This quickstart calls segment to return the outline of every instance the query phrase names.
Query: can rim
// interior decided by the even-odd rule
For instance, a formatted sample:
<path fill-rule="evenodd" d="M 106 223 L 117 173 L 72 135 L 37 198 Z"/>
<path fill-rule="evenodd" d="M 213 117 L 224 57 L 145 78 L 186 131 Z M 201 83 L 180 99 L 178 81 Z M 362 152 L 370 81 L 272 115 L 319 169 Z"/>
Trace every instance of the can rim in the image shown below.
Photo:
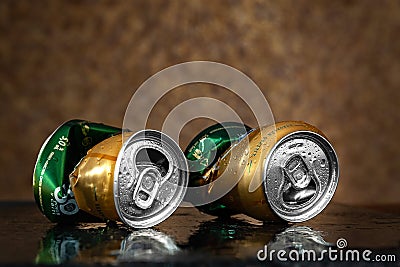
<path fill-rule="evenodd" d="M 42 191 L 40 186 L 43 181 L 40 177 L 40 174 L 38 178 L 36 172 L 39 165 L 39 163 L 42 159 L 43 153 L 51 139 L 66 125 L 71 122 L 78 121 L 80 120 L 69 120 L 60 125 L 53 131 L 51 133 L 44 141 L 40 148 L 36 158 L 32 175 L 32 185 L 35 201 L 40 210 L 45 216 L 51 220 L 45 212 L 43 201 Z M 40 188 L 36 189 L 36 187 L 36 182 Z"/>
<path fill-rule="evenodd" d="M 113 185 L 114 202 L 118 215 L 122 222 L 134 228 L 148 228 L 160 223 L 169 217 L 178 207 L 182 201 L 185 195 L 189 180 L 188 171 L 188 165 L 185 156 L 177 143 L 171 138 L 162 132 L 155 130 L 147 129 L 135 133 L 126 140 L 124 140 L 122 147 L 118 154 L 114 171 L 114 187 Z M 182 170 L 180 177 L 182 184 L 177 187 L 181 187 L 175 198 L 174 198 L 158 211 L 155 217 L 151 216 L 142 220 L 133 220 L 125 216 L 121 209 L 119 190 L 119 171 L 121 166 L 121 162 L 125 156 L 123 155 L 127 149 L 135 139 L 146 138 L 148 135 L 153 137 L 160 136 L 159 140 L 161 144 L 168 146 L 175 152 L 177 157 L 174 161 L 174 163 L 180 166 L 174 166 Z M 171 159 L 171 154 L 166 157 Z M 142 139 L 138 141 L 145 140 L 146 139 Z"/>
<path fill-rule="evenodd" d="M 50 140 L 59 129 L 62 126 L 60 126 L 55 130 L 46 138 L 39 151 L 35 162 L 34 169 L 34 170 L 32 174 L 33 179 L 33 183 L 32 185 L 35 201 L 42 213 L 44 212 L 44 208 L 43 204 L 42 195 L 41 189 L 39 187 L 37 194 L 36 191 L 36 184 L 37 182 L 38 186 L 42 183 L 42 179 L 37 177 L 36 173 L 39 163 L 42 158 L 42 155 Z"/>
<path fill-rule="evenodd" d="M 305 130 L 298 130 L 284 136 L 272 147 L 265 160 L 263 166 L 263 189 L 269 205 L 276 214 L 283 219 L 290 222 L 303 222 L 313 218 L 314 217 L 324 210 L 332 198 L 336 190 L 339 179 L 339 164 L 337 155 L 334 149 L 328 140 L 323 136 L 313 131 Z M 308 135 L 317 140 L 320 145 L 323 145 L 324 153 L 330 153 L 326 156 L 333 161 L 329 164 L 332 165 L 329 169 L 329 183 L 325 187 L 324 191 L 325 193 L 316 199 L 306 205 L 307 209 L 302 213 L 290 215 L 284 212 L 275 206 L 268 194 L 267 185 L 268 181 L 267 176 L 267 170 L 272 156 L 277 148 L 283 143 L 298 135 Z"/>

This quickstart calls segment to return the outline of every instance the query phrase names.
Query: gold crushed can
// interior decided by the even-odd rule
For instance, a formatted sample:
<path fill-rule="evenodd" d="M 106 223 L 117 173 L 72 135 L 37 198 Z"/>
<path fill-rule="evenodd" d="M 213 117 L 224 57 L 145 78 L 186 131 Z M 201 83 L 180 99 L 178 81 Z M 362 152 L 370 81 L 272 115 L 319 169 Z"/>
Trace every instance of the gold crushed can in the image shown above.
<path fill-rule="evenodd" d="M 174 212 L 181 202 L 186 191 L 188 180 L 187 162 L 178 145 L 166 135 L 158 131 L 152 130 L 145 130 L 135 133 L 125 133 L 111 137 L 95 145 L 80 162 L 70 175 L 70 184 L 79 208 L 95 216 L 106 220 L 121 221 L 134 228 L 145 228 L 153 226 L 164 220 Z"/>
<path fill-rule="evenodd" d="M 223 191 L 233 180 L 237 182 L 228 193 L 213 203 L 214 205 L 218 204 L 234 213 L 242 213 L 263 221 L 275 220 L 280 218 L 290 222 L 300 222 L 308 220 L 320 213 L 327 205 L 333 196 L 337 186 L 339 174 L 338 160 L 335 151 L 325 136 L 319 129 L 304 122 L 296 121 L 286 121 L 255 129 L 244 138 L 230 147 L 209 170 L 202 178 L 206 182 L 208 187 L 207 194 L 211 194 L 215 191 Z"/>

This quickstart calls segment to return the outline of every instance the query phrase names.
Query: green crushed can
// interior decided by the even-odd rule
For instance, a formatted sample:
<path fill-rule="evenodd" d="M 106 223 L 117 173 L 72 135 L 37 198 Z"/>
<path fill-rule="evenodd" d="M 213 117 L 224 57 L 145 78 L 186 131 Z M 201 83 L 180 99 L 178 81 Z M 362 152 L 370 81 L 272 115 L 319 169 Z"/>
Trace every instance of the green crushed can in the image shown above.
<path fill-rule="evenodd" d="M 239 141 L 249 134 L 253 129 L 241 123 L 235 122 L 224 122 L 215 124 L 205 129 L 194 137 L 187 147 L 184 154 L 188 160 L 188 164 L 190 173 L 189 178 L 189 187 L 196 187 L 204 185 L 208 183 L 206 174 L 218 160 L 221 155 L 233 144 Z M 215 203 L 210 203 L 202 206 L 196 206 L 199 210 L 208 214 L 219 216 L 225 216 L 233 214 L 226 206 Z"/>
<path fill-rule="evenodd" d="M 40 150 L 38 156 L 34 169 L 33 178 L 33 188 L 35 200 L 40 210 L 50 221 L 68 223 L 90 221 L 98 221 L 101 220 L 79 209 L 70 186 L 69 177 L 74 168 L 93 146 L 110 137 L 121 132 L 122 129 L 98 123 L 94 123 L 82 120 L 71 120 L 58 127 L 46 140 Z"/>

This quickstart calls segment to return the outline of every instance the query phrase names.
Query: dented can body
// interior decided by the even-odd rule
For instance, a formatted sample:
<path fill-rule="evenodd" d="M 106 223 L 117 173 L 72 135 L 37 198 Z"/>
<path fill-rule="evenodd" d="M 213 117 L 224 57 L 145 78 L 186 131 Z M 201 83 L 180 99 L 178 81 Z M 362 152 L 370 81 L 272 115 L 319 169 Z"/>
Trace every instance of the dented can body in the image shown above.
<path fill-rule="evenodd" d="M 293 121 L 288 121 L 256 129 L 247 135 L 249 145 L 244 145 L 244 140 L 240 141 L 229 148 L 220 158 L 208 174 L 209 190 L 217 190 L 213 182 L 220 178 L 224 175 L 227 179 L 240 176 L 237 185 L 220 199 L 212 204 L 216 205 L 222 205 L 233 212 L 245 214 L 257 219 L 265 221 L 281 219 L 292 222 L 301 222 L 312 218 L 321 212 L 331 200 L 337 186 L 339 172 L 337 156 L 333 148 L 322 132 L 315 127 L 303 122 Z"/>
<path fill-rule="evenodd" d="M 89 122 L 81 120 L 72 120 L 63 124 L 50 135 L 41 147 L 34 169 L 33 178 L 33 188 L 35 200 L 42 213 L 50 220 L 54 222 L 62 222 L 96 221 L 100 220 L 79 209 L 72 191 L 70 187 L 69 175 L 73 170 L 75 166 L 86 154 L 88 150 L 98 143 L 112 136 L 121 132 L 121 129 L 103 124 Z"/>
<path fill-rule="evenodd" d="M 207 175 L 211 168 L 219 159 L 224 152 L 232 145 L 244 138 L 252 129 L 244 124 L 236 122 L 226 122 L 214 124 L 205 129 L 194 137 L 185 150 L 185 155 L 187 159 L 190 173 L 189 180 L 189 186 L 192 187 L 203 186 L 210 182 L 211 177 Z M 213 215 L 231 215 L 232 211 L 225 206 L 217 202 L 198 206 L 197 207 L 198 209 L 206 213 Z"/>
<path fill-rule="evenodd" d="M 191 186 L 202 185 L 206 183 L 203 176 L 217 161 L 222 154 L 234 143 L 240 140 L 249 133 L 252 129 L 246 125 L 236 122 L 226 122 L 212 125 L 196 135 L 186 148 L 185 153 L 189 165 L 190 177 L 189 185 Z"/>
<path fill-rule="evenodd" d="M 113 193 L 113 188 L 114 170 L 117 157 L 122 145 L 122 137 L 121 134 L 109 138 L 101 142 L 88 151 L 88 152 L 77 165 L 69 177 L 72 190 L 75 196 L 75 198 L 80 209 L 94 216 L 105 220 L 109 219 L 115 221 L 119 218 L 115 208 Z"/>

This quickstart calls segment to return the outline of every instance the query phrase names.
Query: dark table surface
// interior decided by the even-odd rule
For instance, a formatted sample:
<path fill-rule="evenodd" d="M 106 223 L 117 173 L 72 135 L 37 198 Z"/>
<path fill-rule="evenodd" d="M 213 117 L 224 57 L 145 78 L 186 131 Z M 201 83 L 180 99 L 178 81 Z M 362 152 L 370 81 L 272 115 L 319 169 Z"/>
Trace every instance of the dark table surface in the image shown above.
<path fill-rule="evenodd" d="M 357 250 L 360 254 L 367 249 L 372 251 L 368 258 L 376 265 L 400 266 L 400 215 L 385 213 L 335 204 L 331 204 L 317 217 L 304 223 L 290 224 L 279 222 L 263 223 L 243 215 L 237 215 L 230 218 L 219 218 L 203 214 L 194 208 L 180 208 L 168 219 L 153 229 L 131 230 L 121 224 L 105 223 L 83 223 L 76 225 L 59 225 L 49 222 L 40 212 L 34 203 L 4 203 L 0 204 L 0 242 L 1 248 L 0 261 L 1 265 L 67 264 L 76 266 L 83 265 L 127 265 L 149 263 L 176 265 L 190 265 L 200 263 L 207 265 L 229 264 L 234 265 L 277 265 L 288 266 L 290 261 L 268 258 L 262 261 L 257 258 L 257 253 L 262 250 L 260 257 L 264 255 L 265 245 L 269 253 L 272 249 L 287 251 L 286 258 L 293 249 L 299 252 L 306 250 L 317 251 L 317 260 L 311 262 L 314 266 L 339 265 L 351 265 L 366 264 L 365 260 L 351 261 L 344 257 L 339 261 L 340 251 L 345 254 L 349 250 Z M 338 259 L 333 261 L 327 256 L 318 261 L 321 251 L 329 248 L 337 250 Z M 391 262 L 382 263 L 375 260 L 377 255 Z M 337 239 L 345 239 L 339 245 L 348 244 L 343 248 L 337 248 Z M 300 260 L 296 265 L 303 265 L 306 263 Z"/>

